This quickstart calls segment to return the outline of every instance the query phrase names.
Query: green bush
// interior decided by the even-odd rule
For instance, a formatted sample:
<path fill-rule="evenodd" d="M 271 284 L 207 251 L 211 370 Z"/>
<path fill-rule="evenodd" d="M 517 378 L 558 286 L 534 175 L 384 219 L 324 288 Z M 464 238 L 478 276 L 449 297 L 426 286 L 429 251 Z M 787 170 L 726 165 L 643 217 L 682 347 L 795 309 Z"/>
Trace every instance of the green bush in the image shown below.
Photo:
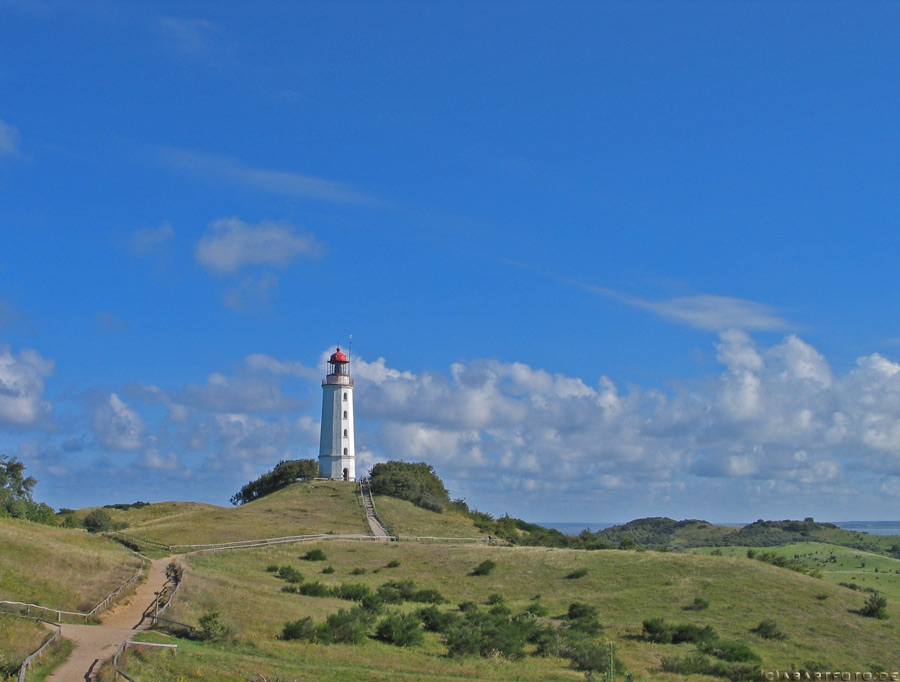
<path fill-rule="evenodd" d="M 887 612 L 887 599 L 882 595 L 874 592 L 870 594 L 860 612 L 861 615 L 884 620 L 890 617 Z"/>
<path fill-rule="evenodd" d="M 709 602 L 701 597 L 696 597 L 690 605 L 683 607 L 684 610 L 697 611 L 706 610 L 709 606 Z"/>
<path fill-rule="evenodd" d="M 548 608 L 543 604 L 539 602 L 533 602 L 524 610 L 528 613 L 536 617 L 546 617 L 549 612 Z"/>
<path fill-rule="evenodd" d="M 446 601 L 439 591 L 432 589 L 423 589 L 415 591 L 407 600 L 418 603 L 443 604 Z"/>
<path fill-rule="evenodd" d="M 754 628 L 750 631 L 765 639 L 774 640 L 782 640 L 786 639 L 786 635 L 778 629 L 777 624 L 772 620 L 764 620 L 759 623 L 756 628 Z"/>
<path fill-rule="evenodd" d="M 396 560 L 392 560 L 384 567 L 389 568 L 395 568 L 400 566 L 401 562 L 400 561 L 395 559 Z"/>
<path fill-rule="evenodd" d="M 493 605 L 500 604 L 504 602 L 504 596 L 498 593 L 492 593 L 488 595 L 487 602 L 489 605 Z"/>
<path fill-rule="evenodd" d="M 331 566 L 329 566 L 324 568 L 321 572 L 323 573 L 321 574 L 331 574 L 335 573 L 335 569 Z"/>
<path fill-rule="evenodd" d="M 83 525 L 90 533 L 99 533 L 106 532 L 112 529 L 112 520 L 108 513 L 102 509 L 94 509 L 84 518 Z"/>
<path fill-rule="evenodd" d="M 317 581 L 300 584 L 298 588 L 298 593 L 304 596 L 313 597 L 326 597 L 331 595 L 331 589 L 327 586 Z"/>
<path fill-rule="evenodd" d="M 314 549 L 310 550 L 300 558 L 307 561 L 323 561 L 327 559 L 326 555 L 323 550 L 319 548 Z"/>
<path fill-rule="evenodd" d="M 475 568 L 469 575 L 472 576 L 484 576 L 490 574 L 496 567 L 496 563 L 490 559 L 484 561 Z"/>
<path fill-rule="evenodd" d="M 318 627 L 316 633 L 317 641 L 324 643 L 335 643 L 360 644 L 364 642 L 368 634 L 374 619 L 370 612 L 360 607 L 355 607 L 349 611 L 341 609 L 335 614 L 327 616 L 326 621 Z"/>
<path fill-rule="evenodd" d="M 432 632 L 443 633 L 458 622 L 459 616 L 453 612 L 443 611 L 433 604 L 429 606 L 419 609 L 416 613 L 426 631 Z"/>
<path fill-rule="evenodd" d="M 530 628 L 524 621 L 511 619 L 505 615 L 482 612 L 475 607 L 465 612 L 464 617 L 446 630 L 444 641 L 450 656 L 477 655 L 489 657 L 498 655 L 513 659 L 524 656 L 526 641 Z"/>
<path fill-rule="evenodd" d="M 406 614 L 399 614 L 395 613 L 389 615 L 379 622 L 376 628 L 376 637 L 381 640 L 394 645 L 404 647 L 417 646 L 423 642 L 424 637 L 419 618 L 414 613 Z"/>
<path fill-rule="evenodd" d="M 313 459 L 282 461 L 277 464 L 272 471 L 265 473 L 257 479 L 246 484 L 230 499 L 233 505 L 243 504 L 269 494 L 298 480 L 318 477 L 318 462 Z"/>
<path fill-rule="evenodd" d="M 762 659 L 744 642 L 732 640 L 720 640 L 716 639 L 700 643 L 697 649 L 702 653 L 710 655 L 725 661 L 743 663 L 757 663 Z"/>
<path fill-rule="evenodd" d="M 300 572 L 292 566 L 286 565 L 277 568 L 278 577 L 292 584 L 298 584 L 303 582 L 304 578 Z"/>
<path fill-rule="evenodd" d="M 209 612 L 200 617 L 199 622 L 199 627 L 195 632 L 198 639 L 205 641 L 220 641 L 224 639 L 229 635 L 229 631 L 226 625 L 222 623 L 218 612 Z"/>
<path fill-rule="evenodd" d="M 273 564 L 268 566 L 267 565 L 266 571 L 272 573 L 277 573 L 279 570 L 279 566 Z"/>
<path fill-rule="evenodd" d="M 332 596 L 350 601 L 361 601 L 367 597 L 372 595 L 372 591 L 368 586 L 360 584 L 344 583 L 331 589 Z"/>
<path fill-rule="evenodd" d="M 358 567 L 353 569 L 350 573 L 350 574 L 355 576 L 358 575 L 362 575 L 366 573 L 366 569 L 364 568 Z"/>
<path fill-rule="evenodd" d="M 283 640 L 295 640 L 316 641 L 316 628 L 312 621 L 311 617 L 306 617 L 296 621 L 284 623 L 282 633 L 280 638 Z"/>

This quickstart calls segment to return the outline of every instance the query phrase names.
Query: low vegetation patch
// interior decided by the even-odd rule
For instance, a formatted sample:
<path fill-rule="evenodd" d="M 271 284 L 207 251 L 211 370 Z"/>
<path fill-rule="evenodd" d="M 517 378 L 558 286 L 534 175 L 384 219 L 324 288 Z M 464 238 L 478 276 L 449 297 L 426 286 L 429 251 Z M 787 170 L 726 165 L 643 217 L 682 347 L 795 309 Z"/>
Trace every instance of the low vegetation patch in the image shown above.
<path fill-rule="evenodd" d="M 476 567 L 471 571 L 469 575 L 474 576 L 485 576 L 490 574 L 496 568 L 497 564 L 493 561 L 488 559 L 482 562 Z"/>

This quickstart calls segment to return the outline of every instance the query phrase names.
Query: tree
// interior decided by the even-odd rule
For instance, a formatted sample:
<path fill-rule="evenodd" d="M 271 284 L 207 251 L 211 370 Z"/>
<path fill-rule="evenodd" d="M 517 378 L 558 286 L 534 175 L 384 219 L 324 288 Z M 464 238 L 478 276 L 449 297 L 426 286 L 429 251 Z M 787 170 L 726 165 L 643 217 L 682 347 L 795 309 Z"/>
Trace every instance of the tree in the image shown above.
<path fill-rule="evenodd" d="M 24 477 L 25 465 L 16 458 L 4 455 L 0 457 L 0 504 L 20 500 L 31 500 L 32 490 L 38 481 L 32 477 Z"/>
<path fill-rule="evenodd" d="M 298 480 L 310 479 L 318 476 L 318 463 L 313 459 L 281 461 L 270 471 L 243 486 L 239 492 L 232 496 L 231 501 L 233 505 L 240 505 L 254 500 L 269 494 Z"/>
<path fill-rule="evenodd" d="M 5 455 L 0 455 L 0 517 L 11 517 L 51 525 L 57 525 L 58 521 L 52 508 L 43 503 L 37 503 L 32 500 L 32 491 L 37 482 L 35 478 L 30 476 L 25 477 L 25 465 L 16 458 Z"/>

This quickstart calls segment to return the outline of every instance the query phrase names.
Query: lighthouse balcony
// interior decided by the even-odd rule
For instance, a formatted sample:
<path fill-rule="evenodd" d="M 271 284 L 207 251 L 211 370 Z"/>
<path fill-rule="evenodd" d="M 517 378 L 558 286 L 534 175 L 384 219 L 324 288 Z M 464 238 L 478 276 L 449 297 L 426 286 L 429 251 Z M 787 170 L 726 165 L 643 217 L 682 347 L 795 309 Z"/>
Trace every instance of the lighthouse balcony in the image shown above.
<path fill-rule="evenodd" d="M 328 374 L 322 385 L 336 385 L 353 386 L 354 382 L 352 378 L 344 374 Z"/>

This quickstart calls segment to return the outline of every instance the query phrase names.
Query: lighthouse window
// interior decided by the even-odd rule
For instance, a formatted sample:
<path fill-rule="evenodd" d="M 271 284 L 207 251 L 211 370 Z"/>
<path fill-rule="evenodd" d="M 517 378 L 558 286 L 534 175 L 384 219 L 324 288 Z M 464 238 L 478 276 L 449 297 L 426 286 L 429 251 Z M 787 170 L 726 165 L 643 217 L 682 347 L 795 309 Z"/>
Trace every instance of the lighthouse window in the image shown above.
<path fill-rule="evenodd" d="M 349 412 L 345 411 L 343 413 L 343 418 L 346 419 L 348 418 L 348 413 Z"/>
<path fill-rule="evenodd" d="M 348 400 L 348 395 L 345 391 L 343 394 L 343 400 L 346 401 Z"/>
<path fill-rule="evenodd" d="M 348 454 L 348 448 L 344 448 L 343 451 L 343 453 L 346 457 Z"/>
<path fill-rule="evenodd" d="M 343 435 L 346 439 L 348 436 L 348 430 L 346 429 L 344 429 L 343 434 Z"/>

